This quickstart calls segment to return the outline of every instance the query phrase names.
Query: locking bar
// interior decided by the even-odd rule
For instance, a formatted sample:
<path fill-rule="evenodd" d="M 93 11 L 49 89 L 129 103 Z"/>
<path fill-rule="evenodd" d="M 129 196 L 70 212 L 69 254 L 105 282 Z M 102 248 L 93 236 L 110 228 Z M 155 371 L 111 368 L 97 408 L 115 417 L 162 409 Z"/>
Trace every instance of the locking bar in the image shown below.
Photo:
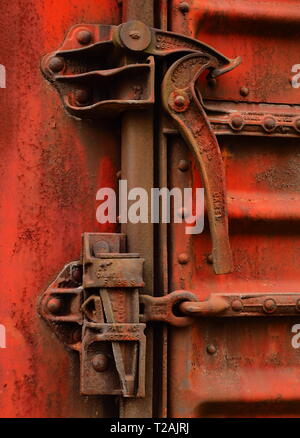
<path fill-rule="evenodd" d="M 241 317 L 300 316 L 300 293 L 242 294 L 212 294 L 207 300 L 201 301 L 193 294 L 187 291 L 175 291 L 163 297 L 155 297 L 141 296 L 140 299 L 144 306 L 143 315 L 141 315 L 141 321 L 145 322 L 156 321 L 165 322 L 173 326 L 180 327 L 185 327 L 191 325 L 197 321 L 197 318 L 206 317 Z"/>

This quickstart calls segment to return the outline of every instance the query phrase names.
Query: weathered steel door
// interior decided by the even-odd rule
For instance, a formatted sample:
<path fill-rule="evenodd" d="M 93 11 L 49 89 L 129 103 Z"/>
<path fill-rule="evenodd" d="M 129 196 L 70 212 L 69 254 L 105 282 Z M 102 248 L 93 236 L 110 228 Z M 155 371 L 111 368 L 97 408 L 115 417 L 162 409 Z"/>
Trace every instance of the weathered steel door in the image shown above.
<path fill-rule="evenodd" d="M 299 247 L 299 120 L 298 53 L 300 6 L 298 1 L 200 0 L 191 1 L 183 14 L 181 1 L 174 0 L 172 4 L 170 25 L 173 31 L 194 37 L 212 46 L 230 58 L 241 56 L 242 64 L 231 72 L 203 85 L 202 91 L 206 104 L 223 112 L 210 117 L 221 148 L 226 174 L 230 240 L 234 267 L 233 272 L 225 275 L 215 275 L 210 261 L 211 245 L 208 232 L 193 237 L 186 235 L 173 225 L 170 230 L 169 277 L 169 290 L 186 289 L 195 293 L 201 301 L 215 294 L 228 294 L 231 307 L 218 317 L 198 317 L 192 328 L 172 330 L 169 336 L 169 414 L 173 416 L 204 417 L 224 417 L 299 416 L 299 346 L 297 334 L 299 327 L 298 305 L 299 283 L 298 255 Z M 199 184 L 199 175 L 182 141 L 175 137 L 169 144 L 169 165 L 170 179 L 173 185 Z M 177 167 L 181 159 L 190 163 L 187 171 L 183 172 Z M 288 293 L 295 293 L 287 311 L 289 299 Z M 286 310 L 286 316 L 276 316 Z M 182 252 L 186 263 L 182 265 Z"/>
<path fill-rule="evenodd" d="M 300 289 L 298 284 L 300 160 L 298 150 L 300 139 L 300 61 L 298 52 L 300 7 L 298 0 L 168 0 L 82 0 L 4 1 L 1 19 L 0 90 L 1 224 L 0 266 L 3 290 L 0 299 L 0 411 L 2 417 L 224 417 L 299 416 Z M 97 192 L 102 188 L 119 190 L 119 180 L 126 180 L 128 189 L 144 188 L 149 195 L 152 188 L 184 189 L 204 187 L 206 211 L 204 233 L 188 235 L 186 223 L 123 222 L 121 211 L 118 221 L 99 224 Z M 172 217 L 187 216 L 181 207 Z"/>

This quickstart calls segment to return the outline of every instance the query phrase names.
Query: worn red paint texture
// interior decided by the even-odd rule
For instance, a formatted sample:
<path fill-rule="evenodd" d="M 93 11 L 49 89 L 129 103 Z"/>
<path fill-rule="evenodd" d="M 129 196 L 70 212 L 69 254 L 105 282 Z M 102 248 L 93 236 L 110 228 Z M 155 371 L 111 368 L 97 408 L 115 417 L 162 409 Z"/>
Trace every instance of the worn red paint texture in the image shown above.
<path fill-rule="evenodd" d="M 7 349 L 0 349 L 0 417 L 73 417 L 110 415 L 109 406 L 105 411 L 98 400 L 79 396 L 78 357 L 68 352 L 39 318 L 36 310 L 37 298 L 65 263 L 79 258 L 82 231 L 113 231 L 96 223 L 96 192 L 100 186 L 114 187 L 116 183 L 115 173 L 119 170 L 117 129 L 113 122 L 101 122 L 96 126 L 74 120 L 65 113 L 57 95 L 42 76 L 39 67 L 41 57 L 61 44 L 65 33 L 72 25 L 83 22 L 119 24 L 120 10 L 115 0 L 90 0 L 86 3 L 79 0 L 9 1 L 3 0 L 1 4 L 0 31 L 0 61 L 7 69 L 7 89 L 0 89 L 0 185 L 0 274 L 2 287 L 0 298 L 0 323 L 5 325 L 7 330 Z"/>

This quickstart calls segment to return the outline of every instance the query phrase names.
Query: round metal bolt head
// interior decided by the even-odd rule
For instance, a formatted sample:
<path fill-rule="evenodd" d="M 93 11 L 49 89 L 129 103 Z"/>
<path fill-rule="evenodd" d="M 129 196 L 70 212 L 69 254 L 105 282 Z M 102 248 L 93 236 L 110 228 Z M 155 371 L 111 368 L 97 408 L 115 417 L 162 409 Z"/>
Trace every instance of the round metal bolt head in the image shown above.
<path fill-rule="evenodd" d="M 77 282 L 80 283 L 82 282 L 82 270 L 81 266 L 73 266 L 72 271 L 72 279 Z"/>
<path fill-rule="evenodd" d="M 187 264 L 189 261 L 189 257 L 187 253 L 182 253 L 178 255 L 178 262 L 181 264 Z"/>
<path fill-rule="evenodd" d="M 61 309 L 62 303 L 60 299 L 58 298 L 53 297 L 52 299 L 51 297 L 47 303 L 47 308 L 50 313 L 55 314 L 59 313 Z"/>
<path fill-rule="evenodd" d="M 249 89 L 246 87 L 244 86 L 240 88 L 240 95 L 244 97 L 246 97 L 249 93 Z"/>
<path fill-rule="evenodd" d="M 183 172 L 186 172 L 189 168 L 189 162 L 186 160 L 180 160 L 178 165 L 178 169 Z"/>
<path fill-rule="evenodd" d="M 107 355 L 101 353 L 94 356 L 91 362 L 93 367 L 96 372 L 103 372 L 107 370 L 109 366 L 109 359 L 107 356 Z"/>
<path fill-rule="evenodd" d="M 277 306 L 276 301 L 270 298 L 266 300 L 265 300 L 263 304 L 263 308 L 265 312 L 270 313 L 274 312 L 276 310 Z"/>
<path fill-rule="evenodd" d="M 237 299 L 235 300 L 233 300 L 231 304 L 232 310 L 237 311 L 237 312 L 242 310 L 243 309 L 243 305 L 241 300 Z"/>
<path fill-rule="evenodd" d="M 91 96 L 91 94 L 89 90 L 85 89 L 78 89 L 80 90 L 76 90 L 75 93 L 76 102 L 81 105 L 85 105 L 89 103 Z"/>
<path fill-rule="evenodd" d="M 148 47 L 151 42 L 152 36 L 151 32 L 148 26 L 143 23 L 139 21 L 135 20 L 136 21 L 131 21 L 121 25 L 119 36 L 120 36 L 120 39 L 124 46 L 133 51 L 143 51 Z"/>
<path fill-rule="evenodd" d="M 180 95 L 177 95 L 174 100 L 174 103 L 177 107 L 182 108 L 184 107 L 186 102 L 184 96 Z"/>
<path fill-rule="evenodd" d="M 88 30 L 82 30 L 78 32 L 76 36 L 77 40 L 80 44 L 85 45 L 91 43 L 92 39 L 92 35 L 90 31 Z"/>
<path fill-rule="evenodd" d="M 206 349 L 208 354 L 211 354 L 212 355 L 216 353 L 217 351 L 217 349 L 215 345 L 211 344 L 209 344 Z"/>
<path fill-rule="evenodd" d="M 276 125 L 276 120 L 272 117 L 265 117 L 263 121 L 263 126 L 266 131 L 271 131 L 275 129 Z"/>
<path fill-rule="evenodd" d="M 190 8 L 190 7 L 189 3 L 185 2 L 181 2 L 179 5 L 179 9 L 181 13 L 182 12 L 184 14 L 188 12 L 189 12 Z"/>
<path fill-rule="evenodd" d="M 63 58 L 57 56 L 53 56 L 49 61 L 48 67 L 52 72 L 57 73 L 61 71 L 64 67 L 65 66 L 65 62 L 64 62 Z"/>
<path fill-rule="evenodd" d="M 234 115 L 231 120 L 231 124 L 233 128 L 234 129 L 239 130 L 243 128 L 244 122 L 243 118 L 239 115 Z"/>

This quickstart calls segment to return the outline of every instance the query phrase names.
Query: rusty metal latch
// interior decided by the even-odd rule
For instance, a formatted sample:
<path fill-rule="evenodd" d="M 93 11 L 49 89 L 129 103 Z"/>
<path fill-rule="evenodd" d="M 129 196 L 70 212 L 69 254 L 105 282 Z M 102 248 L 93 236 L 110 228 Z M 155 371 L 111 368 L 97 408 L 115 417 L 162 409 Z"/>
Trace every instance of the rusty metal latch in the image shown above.
<path fill-rule="evenodd" d="M 111 394 L 126 397 L 143 397 L 145 393 L 145 357 L 146 351 L 145 324 L 139 322 L 139 289 L 144 286 L 143 277 L 143 260 L 136 254 L 125 253 L 125 235 L 109 233 L 84 233 L 83 238 L 83 247 L 81 261 L 71 263 L 67 265 L 40 298 L 39 307 L 40 314 L 50 325 L 59 338 L 70 348 L 80 353 L 80 389 L 82 394 L 93 395 Z"/>
<path fill-rule="evenodd" d="M 71 115 L 81 118 L 95 118 L 118 114 L 123 111 L 134 109 L 145 109 L 155 102 L 155 59 L 165 57 L 172 54 L 172 63 L 165 75 L 161 90 L 163 106 L 184 138 L 194 156 L 204 184 L 209 223 L 212 239 L 212 257 L 215 274 L 223 274 L 232 272 L 233 268 L 228 232 L 228 220 L 224 166 L 218 142 L 206 114 L 206 110 L 196 84 L 201 74 L 208 70 L 210 77 L 216 77 L 233 69 L 241 62 L 241 58 L 229 59 L 211 47 L 197 40 L 181 35 L 152 28 L 138 21 L 131 21 L 118 26 L 96 25 L 79 25 L 72 27 L 60 49 L 45 56 L 42 61 L 42 70 L 47 79 L 56 87 L 66 109 Z"/>

